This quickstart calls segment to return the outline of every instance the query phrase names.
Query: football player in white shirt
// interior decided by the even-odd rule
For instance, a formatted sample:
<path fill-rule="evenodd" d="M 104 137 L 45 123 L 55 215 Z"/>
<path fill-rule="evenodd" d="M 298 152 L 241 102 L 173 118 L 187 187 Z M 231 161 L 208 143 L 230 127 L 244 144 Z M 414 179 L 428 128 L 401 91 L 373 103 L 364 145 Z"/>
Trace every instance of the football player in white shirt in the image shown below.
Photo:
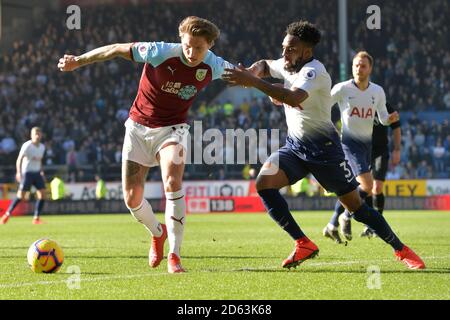
<path fill-rule="evenodd" d="M 362 199 L 372 197 L 373 181 L 371 170 L 372 138 L 375 114 L 378 114 L 378 118 L 382 125 L 387 126 L 399 120 L 399 115 L 396 111 L 388 114 L 384 90 L 381 86 L 369 81 L 373 65 L 373 57 L 365 51 L 360 51 L 354 56 L 352 67 L 353 78 L 335 85 L 331 91 L 332 101 L 338 104 L 341 114 L 341 120 L 342 124 L 341 135 L 342 144 L 345 155 L 359 184 L 359 192 Z M 342 234 L 348 240 L 352 240 L 350 217 L 349 213 L 342 214 L 345 210 L 341 203 L 337 201 L 334 213 L 329 223 L 323 230 L 323 235 L 340 243 L 341 241 L 337 228 L 340 224 Z"/>
<path fill-rule="evenodd" d="M 38 127 L 33 127 L 31 130 L 31 139 L 23 144 L 19 153 L 16 163 L 16 179 L 20 184 L 16 197 L 0 220 L 0 224 L 6 224 L 15 208 L 25 197 L 33 185 L 36 187 L 36 191 L 37 201 L 35 205 L 34 216 L 32 220 L 33 224 L 42 224 L 40 217 L 44 204 L 45 196 L 45 178 L 42 169 L 42 161 L 45 151 L 45 146 L 41 143 L 42 135 L 42 130 Z"/>
<path fill-rule="evenodd" d="M 294 251 L 282 263 L 282 267 L 288 268 L 295 267 L 304 261 L 317 255 L 319 249 L 302 231 L 290 212 L 286 200 L 281 196 L 279 189 L 293 184 L 310 173 L 328 190 L 336 193 L 343 204 L 354 216 L 357 221 L 367 224 L 377 232 L 383 240 L 394 248 L 396 256 L 412 269 L 422 269 L 426 266 L 417 255 L 399 240 L 382 215 L 365 204 L 357 190 L 358 185 L 346 160 L 337 131 L 331 121 L 331 79 L 322 63 L 313 57 L 314 47 L 319 43 L 321 36 L 320 31 L 313 25 L 305 20 L 289 24 L 282 45 L 282 58 L 277 60 L 262 60 L 255 63 L 247 70 L 241 65 L 236 69 L 225 69 L 226 73 L 221 77 L 231 84 L 257 88 L 274 99 L 284 104 L 288 129 L 288 136 L 285 146 L 272 154 L 263 166 L 257 178 L 256 188 L 269 214 L 276 223 L 291 236 L 295 243 Z M 260 79 L 264 77 L 272 77 L 284 80 L 284 88 Z"/>

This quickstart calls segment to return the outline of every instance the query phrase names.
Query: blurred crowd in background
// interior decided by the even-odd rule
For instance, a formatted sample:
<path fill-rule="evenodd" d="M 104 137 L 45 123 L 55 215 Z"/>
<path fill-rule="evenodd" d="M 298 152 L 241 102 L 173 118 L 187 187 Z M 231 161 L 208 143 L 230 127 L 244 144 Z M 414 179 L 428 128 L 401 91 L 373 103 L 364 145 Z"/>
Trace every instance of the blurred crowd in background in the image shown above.
<path fill-rule="evenodd" d="M 47 153 L 43 163 L 48 166 L 64 166 L 68 181 L 90 181 L 98 172 L 108 180 L 118 180 L 120 176 L 121 149 L 124 131 L 123 125 L 136 94 L 143 65 L 118 59 L 85 67 L 72 73 L 61 73 L 56 66 L 59 58 L 66 53 L 78 55 L 100 46 L 118 42 L 153 41 L 179 42 L 177 25 L 186 15 L 196 15 L 210 19 L 218 25 L 223 33 L 212 51 L 233 63 L 241 62 L 247 66 L 258 59 L 269 58 L 275 59 L 281 57 L 281 43 L 286 25 L 301 18 L 311 20 L 323 30 L 323 38 L 316 51 L 316 57 L 323 62 L 335 83 L 339 82 L 337 2 L 331 1 L 305 1 L 291 0 L 267 1 L 253 0 L 244 1 L 231 0 L 227 1 L 202 1 L 192 4 L 157 2 L 145 7 L 135 6 L 118 7 L 100 6 L 82 10 L 82 30 L 72 31 L 67 29 L 64 22 L 65 11 L 49 13 L 46 19 L 37 23 L 31 38 L 16 41 L 9 52 L 0 56 L 0 167 L 9 169 L 0 170 L 0 182 L 10 182 L 14 180 L 15 162 L 22 143 L 29 139 L 30 127 L 42 126 Z M 362 48 L 368 51 L 376 58 L 372 80 L 384 87 L 388 101 L 400 112 L 450 111 L 450 41 L 445 12 L 449 12 L 449 3 L 435 0 L 423 1 L 378 1 L 383 11 L 381 30 L 367 30 L 366 23 L 366 2 L 354 0 L 349 7 L 349 61 L 354 53 Z M 450 178 L 450 135 L 448 119 L 437 116 L 436 120 L 424 121 L 414 115 L 407 120 L 402 120 L 402 163 L 389 169 L 388 178 Z M 236 106 L 229 102 L 217 104 L 210 101 L 227 86 L 221 81 L 216 81 L 201 93 L 190 112 L 190 120 L 203 120 L 203 128 L 233 129 L 237 128 L 280 129 L 280 143 L 284 143 L 286 132 L 283 108 L 274 107 L 267 98 L 254 98 Z M 248 168 L 243 165 L 230 165 L 214 166 L 192 165 L 187 167 L 186 179 L 240 179 Z M 151 169 L 150 178 L 158 178 L 158 169 Z"/>

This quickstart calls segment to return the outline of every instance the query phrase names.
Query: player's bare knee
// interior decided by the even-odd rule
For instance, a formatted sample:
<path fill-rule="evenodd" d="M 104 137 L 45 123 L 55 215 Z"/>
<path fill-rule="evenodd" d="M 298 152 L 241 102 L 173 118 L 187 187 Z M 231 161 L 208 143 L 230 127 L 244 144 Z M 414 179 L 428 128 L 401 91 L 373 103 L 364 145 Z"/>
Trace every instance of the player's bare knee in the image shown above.
<path fill-rule="evenodd" d="M 359 194 L 355 189 L 354 191 L 339 197 L 339 200 L 349 212 L 353 213 L 357 210 L 362 206 L 363 202 Z"/>
<path fill-rule="evenodd" d="M 164 179 L 164 191 L 167 192 L 175 192 L 181 190 L 182 184 L 182 183 L 181 179 L 176 177 L 170 176 L 169 176 Z"/>
<path fill-rule="evenodd" d="M 366 193 L 367 193 L 367 196 L 372 196 L 372 192 L 373 192 L 371 187 L 365 186 L 366 185 L 362 185 L 361 184 L 360 189 Z"/>
<path fill-rule="evenodd" d="M 139 206 L 142 202 L 143 198 L 143 193 L 141 192 L 135 192 L 135 190 L 131 190 L 124 190 L 124 201 L 127 207 L 130 208 L 135 208 Z"/>
<path fill-rule="evenodd" d="M 375 196 L 376 195 L 383 193 L 383 183 L 382 183 L 375 181 L 374 185 L 373 186 L 372 192 Z"/>
<path fill-rule="evenodd" d="M 258 175 L 256 179 L 256 190 L 259 191 L 270 188 L 270 182 L 266 175 Z"/>

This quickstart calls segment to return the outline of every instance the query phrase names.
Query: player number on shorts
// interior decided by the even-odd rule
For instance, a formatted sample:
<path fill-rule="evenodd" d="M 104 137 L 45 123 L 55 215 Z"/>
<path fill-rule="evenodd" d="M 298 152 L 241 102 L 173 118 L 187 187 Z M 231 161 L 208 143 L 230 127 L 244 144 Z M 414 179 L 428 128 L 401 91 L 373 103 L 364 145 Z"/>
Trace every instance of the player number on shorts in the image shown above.
<path fill-rule="evenodd" d="M 353 175 L 351 170 L 347 167 L 347 163 L 345 161 L 341 163 L 340 164 L 340 168 L 341 166 L 344 170 L 346 174 L 345 175 L 346 180 L 347 178 L 347 182 L 349 182 L 353 180 Z"/>

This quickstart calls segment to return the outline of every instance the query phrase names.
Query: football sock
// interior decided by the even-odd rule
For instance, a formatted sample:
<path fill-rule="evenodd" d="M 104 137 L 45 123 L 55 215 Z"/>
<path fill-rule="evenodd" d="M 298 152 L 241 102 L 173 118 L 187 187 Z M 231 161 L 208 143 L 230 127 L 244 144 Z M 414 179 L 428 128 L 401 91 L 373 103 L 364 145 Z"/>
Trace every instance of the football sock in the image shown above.
<path fill-rule="evenodd" d="M 338 200 L 335 205 L 335 208 L 334 213 L 331 218 L 329 222 L 329 227 L 334 226 L 336 229 L 339 225 L 338 218 L 345 210 L 344 206 L 343 206 L 339 200 Z M 334 230 L 334 228 L 331 228 L 331 230 Z"/>
<path fill-rule="evenodd" d="M 363 198 L 363 200 L 367 198 L 368 194 L 368 193 L 363 190 L 359 187 L 358 186 L 357 190 L 361 198 L 362 200 Z"/>
<path fill-rule="evenodd" d="M 258 192 L 269 214 L 276 223 L 284 230 L 295 240 L 297 240 L 305 236 L 298 224 L 297 224 L 289 210 L 288 205 L 286 201 L 277 189 L 265 189 Z"/>
<path fill-rule="evenodd" d="M 43 199 L 37 199 L 35 206 L 34 214 L 34 218 L 38 218 L 40 215 L 42 211 L 44 204 L 45 200 Z"/>
<path fill-rule="evenodd" d="M 145 198 L 144 198 L 141 203 L 137 208 L 128 208 L 137 221 L 143 224 L 149 231 L 152 235 L 158 237 L 162 235 L 162 228 L 153 211 L 151 206 Z"/>
<path fill-rule="evenodd" d="M 365 224 L 374 230 L 379 237 L 389 244 L 396 250 L 400 250 L 404 247 L 402 243 L 392 230 L 387 222 L 384 217 L 375 210 L 369 207 L 364 203 L 359 209 L 354 212 L 354 217 L 357 221 Z"/>
<path fill-rule="evenodd" d="M 385 203 L 385 198 L 384 193 L 379 194 L 375 195 L 375 199 L 374 208 L 381 214 L 383 214 Z"/>
<path fill-rule="evenodd" d="M 13 211 L 20 202 L 22 200 L 16 197 L 10 205 L 6 213 L 6 215 L 10 216 L 11 215 Z"/>
<path fill-rule="evenodd" d="M 180 252 L 181 244 L 183 239 L 184 229 L 186 219 L 186 203 L 183 190 L 181 190 L 174 192 L 165 192 L 166 199 L 166 203 L 165 218 L 168 234 L 168 239 L 170 248 L 169 253 L 174 253 L 180 258 Z"/>
<path fill-rule="evenodd" d="M 370 198 L 372 197 L 368 197 L 368 193 L 363 190 L 359 187 L 358 186 L 357 190 L 362 200 L 366 202 L 366 204 L 368 200 L 369 202 L 371 201 L 366 199 Z M 345 209 L 344 218 L 349 220 L 350 218 L 351 220 L 352 216 L 347 209 L 346 211 Z M 372 205 L 368 205 L 368 206 L 372 208 Z"/>

